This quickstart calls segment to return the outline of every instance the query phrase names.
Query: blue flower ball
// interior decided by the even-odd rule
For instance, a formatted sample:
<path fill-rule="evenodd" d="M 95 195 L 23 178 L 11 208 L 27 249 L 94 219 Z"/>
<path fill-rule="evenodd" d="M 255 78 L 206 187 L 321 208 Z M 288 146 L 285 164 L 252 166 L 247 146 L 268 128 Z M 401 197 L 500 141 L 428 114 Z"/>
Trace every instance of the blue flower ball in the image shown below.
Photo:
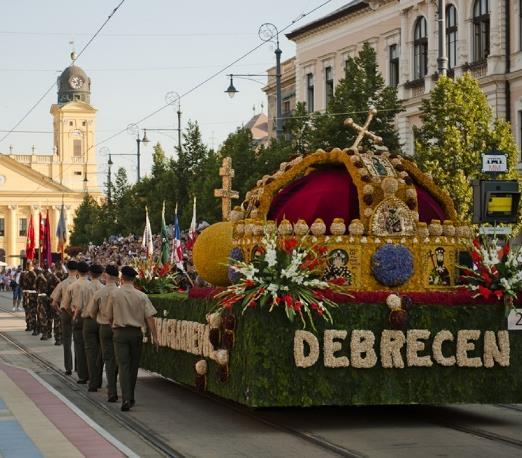
<path fill-rule="evenodd" d="M 411 253 L 406 247 L 402 245 L 387 244 L 378 248 L 373 255 L 371 261 L 371 268 L 374 276 L 378 282 L 386 286 L 398 286 L 407 282 L 413 274 L 413 257 Z"/>
<path fill-rule="evenodd" d="M 238 261 L 242 261 L 244 260 L 244 256 L 242 251 L 240 247 L 236 247 L 231 250 L 229 257 L 231 260 Z M 228 277 L 231 283 L 236 283 L 240 280 L 241 276 L 240 273 L 233 269 L 229 266 L 228 271 Z"/>

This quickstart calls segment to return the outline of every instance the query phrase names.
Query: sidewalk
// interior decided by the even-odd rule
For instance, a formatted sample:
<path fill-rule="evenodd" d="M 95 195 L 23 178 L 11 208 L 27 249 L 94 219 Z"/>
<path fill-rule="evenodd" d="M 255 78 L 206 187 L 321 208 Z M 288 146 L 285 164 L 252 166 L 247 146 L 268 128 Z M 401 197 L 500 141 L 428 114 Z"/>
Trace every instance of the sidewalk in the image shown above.
<path fill-rule="evenodd" d="M 62 457 L 66 458 L 83 457 L 119 457 L 136 455 L 90 418 L 31 370 L 18 367 L 5 363 L 0 354 L 0 458 Z M 0 330 L 16 334 L 24 340 L 29 338 L 29 334 L 20 329 L 25 324 L 20 313 L 15 315 L 1 313 Z M 58 359 L 62 349 L 48 342 L 43 342 L 31 335 L 33 341 L 32 351 L 47 356 L 53 355 L 53 359 Z"/>

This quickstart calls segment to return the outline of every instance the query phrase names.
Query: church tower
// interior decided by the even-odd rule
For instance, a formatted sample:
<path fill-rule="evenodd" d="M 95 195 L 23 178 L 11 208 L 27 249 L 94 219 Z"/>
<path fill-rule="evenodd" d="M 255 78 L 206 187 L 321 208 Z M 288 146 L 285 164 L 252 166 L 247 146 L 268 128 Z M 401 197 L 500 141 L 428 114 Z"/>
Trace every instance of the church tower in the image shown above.
<path fill-rule="evenodd" d="M 75 65 L 76 54 L 71 53 L 72 64 L 66 68 L 58 78 L 58 99 L 57 104 L 53 104 L 50 111 L 53 117 L 54 144 L 52 179 L 74 191 L 95 193 L 99 192 L 97 184 L 96 171 L 95 128 L 96 109 L 90 105 L 91 87 L 91 81 L 83 69 Z"/>

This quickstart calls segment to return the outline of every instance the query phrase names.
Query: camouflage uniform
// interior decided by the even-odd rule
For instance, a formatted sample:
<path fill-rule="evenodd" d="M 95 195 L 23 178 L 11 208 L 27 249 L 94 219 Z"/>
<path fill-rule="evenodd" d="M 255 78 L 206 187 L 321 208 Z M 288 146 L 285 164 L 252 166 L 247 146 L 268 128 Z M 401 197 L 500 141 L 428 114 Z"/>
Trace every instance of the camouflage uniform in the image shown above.
<path fill-rule="evenodd" d="M 49 315 L 49 298 L 47 295 L 47 280 L 43 272 L 41 271 L 37 274 L 36 285 L 36 289 L 38 294 L 37 305 L 38 330 L 42 335 L 41 340 L 48 340 L 51 336 L 50 322 Z"/>
<path fill-rule="evenodd" d="M 55 345 L 62 345 L 62 330 L 61 323 L 60 314 L 51 304 L 48 311 L 50 312 L 49 319 L 49 337 L 51 337 L 51 330 L 54 329 Z M 47 279 L 47 294 L 49 298 L 56 287 L 61 281 L 55 272 L 50 273 Z"/>
<path fill-rule="evenodd" d="M 37 324 L 37 303 L 36 280 L 37 276 L 33 269 L 24 273 L 21 283 L 24 294 L 24 308 L 26 316 L 27 329 L 25 330 L 33 331 L 32 335 L 38 335 Z"/>

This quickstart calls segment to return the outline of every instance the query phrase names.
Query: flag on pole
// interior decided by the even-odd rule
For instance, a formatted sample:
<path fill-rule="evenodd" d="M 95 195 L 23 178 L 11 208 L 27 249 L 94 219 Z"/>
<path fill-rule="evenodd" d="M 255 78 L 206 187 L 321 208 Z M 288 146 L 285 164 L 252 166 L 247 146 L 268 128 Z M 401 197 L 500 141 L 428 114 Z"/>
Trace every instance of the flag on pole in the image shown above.
<path fill-rule="evenodd" d="M 163 201 L 162 214 L 161 237 L 161 264 L 164 265 L 168 264 L 170 259 L 168 236 L 167 229 L 165 221 L 165 201 Z"/>
<path fill-rule="evenodd" d="M 174 262 L 179 269 L 184 270 L 183 261 L 183 252 L 181 244 L 181 234 L 177 212 L 178 208 L 176 204 L 175 212 L 173 234 L 173 243 L 172 256 L 171 254 L 173 264 Z"/>
<path fill-rule="evenodd" d="M 193 212 L 191 224 L 189 230 L 188 237 L 186 245 L 187 245 L 187 249 L 192 250 L 193 247 L 195 243 L 195 241 L 197 237 L 197 232 L 196 227 L 197 229 L 196 214 L 196 196 L 194 196 L 193 203 Z"/>
<path fill-rule="evenodd" d="M 47 212 L 45 222 L 45 237 L 46 257 L 47 265 L 48 269 L 51 266 L 52 262 L 52 256 L 51 235 L 50 222 L 49 213 L 49 209 L 47 209 Z"/>
<path fill-rule="evenodd" d="M 35 253 L 35 235 L 33 223 L 33 219 L 32 214 L 29 219 L 28 229 L 27 229 L 26 254 L 26 258 L 31 261 L 33 261 Z"/>
<path fill-rule="evenodd" d="M 148 209 L 147 207 L 145 208 L 146 212 L 146 218 L 144 231 L 142 241 L 142 245 L 145 249 L 148 257 L 152 257 L 153 253 L 153 240 L 150 222 L 148 213 Z"/>
<path fill-rule="evenodd" d="M 59 220 L 56 231 L 57 241 L 58 239 L 58 245 L 57 249 L 61 254 L 61 259 L 63 260 L 64 247 L 67 241 L 67 231 L 66 218 L 64 204 L 62 201 Z"/>
<path fill-rule="evenodd" d="M 40 267 L 44 267 L 44 259 L 45 239 L 45 219 L 43 216 L 41 211 L 40 210 L 39 217 L 39 261 Z"/>

